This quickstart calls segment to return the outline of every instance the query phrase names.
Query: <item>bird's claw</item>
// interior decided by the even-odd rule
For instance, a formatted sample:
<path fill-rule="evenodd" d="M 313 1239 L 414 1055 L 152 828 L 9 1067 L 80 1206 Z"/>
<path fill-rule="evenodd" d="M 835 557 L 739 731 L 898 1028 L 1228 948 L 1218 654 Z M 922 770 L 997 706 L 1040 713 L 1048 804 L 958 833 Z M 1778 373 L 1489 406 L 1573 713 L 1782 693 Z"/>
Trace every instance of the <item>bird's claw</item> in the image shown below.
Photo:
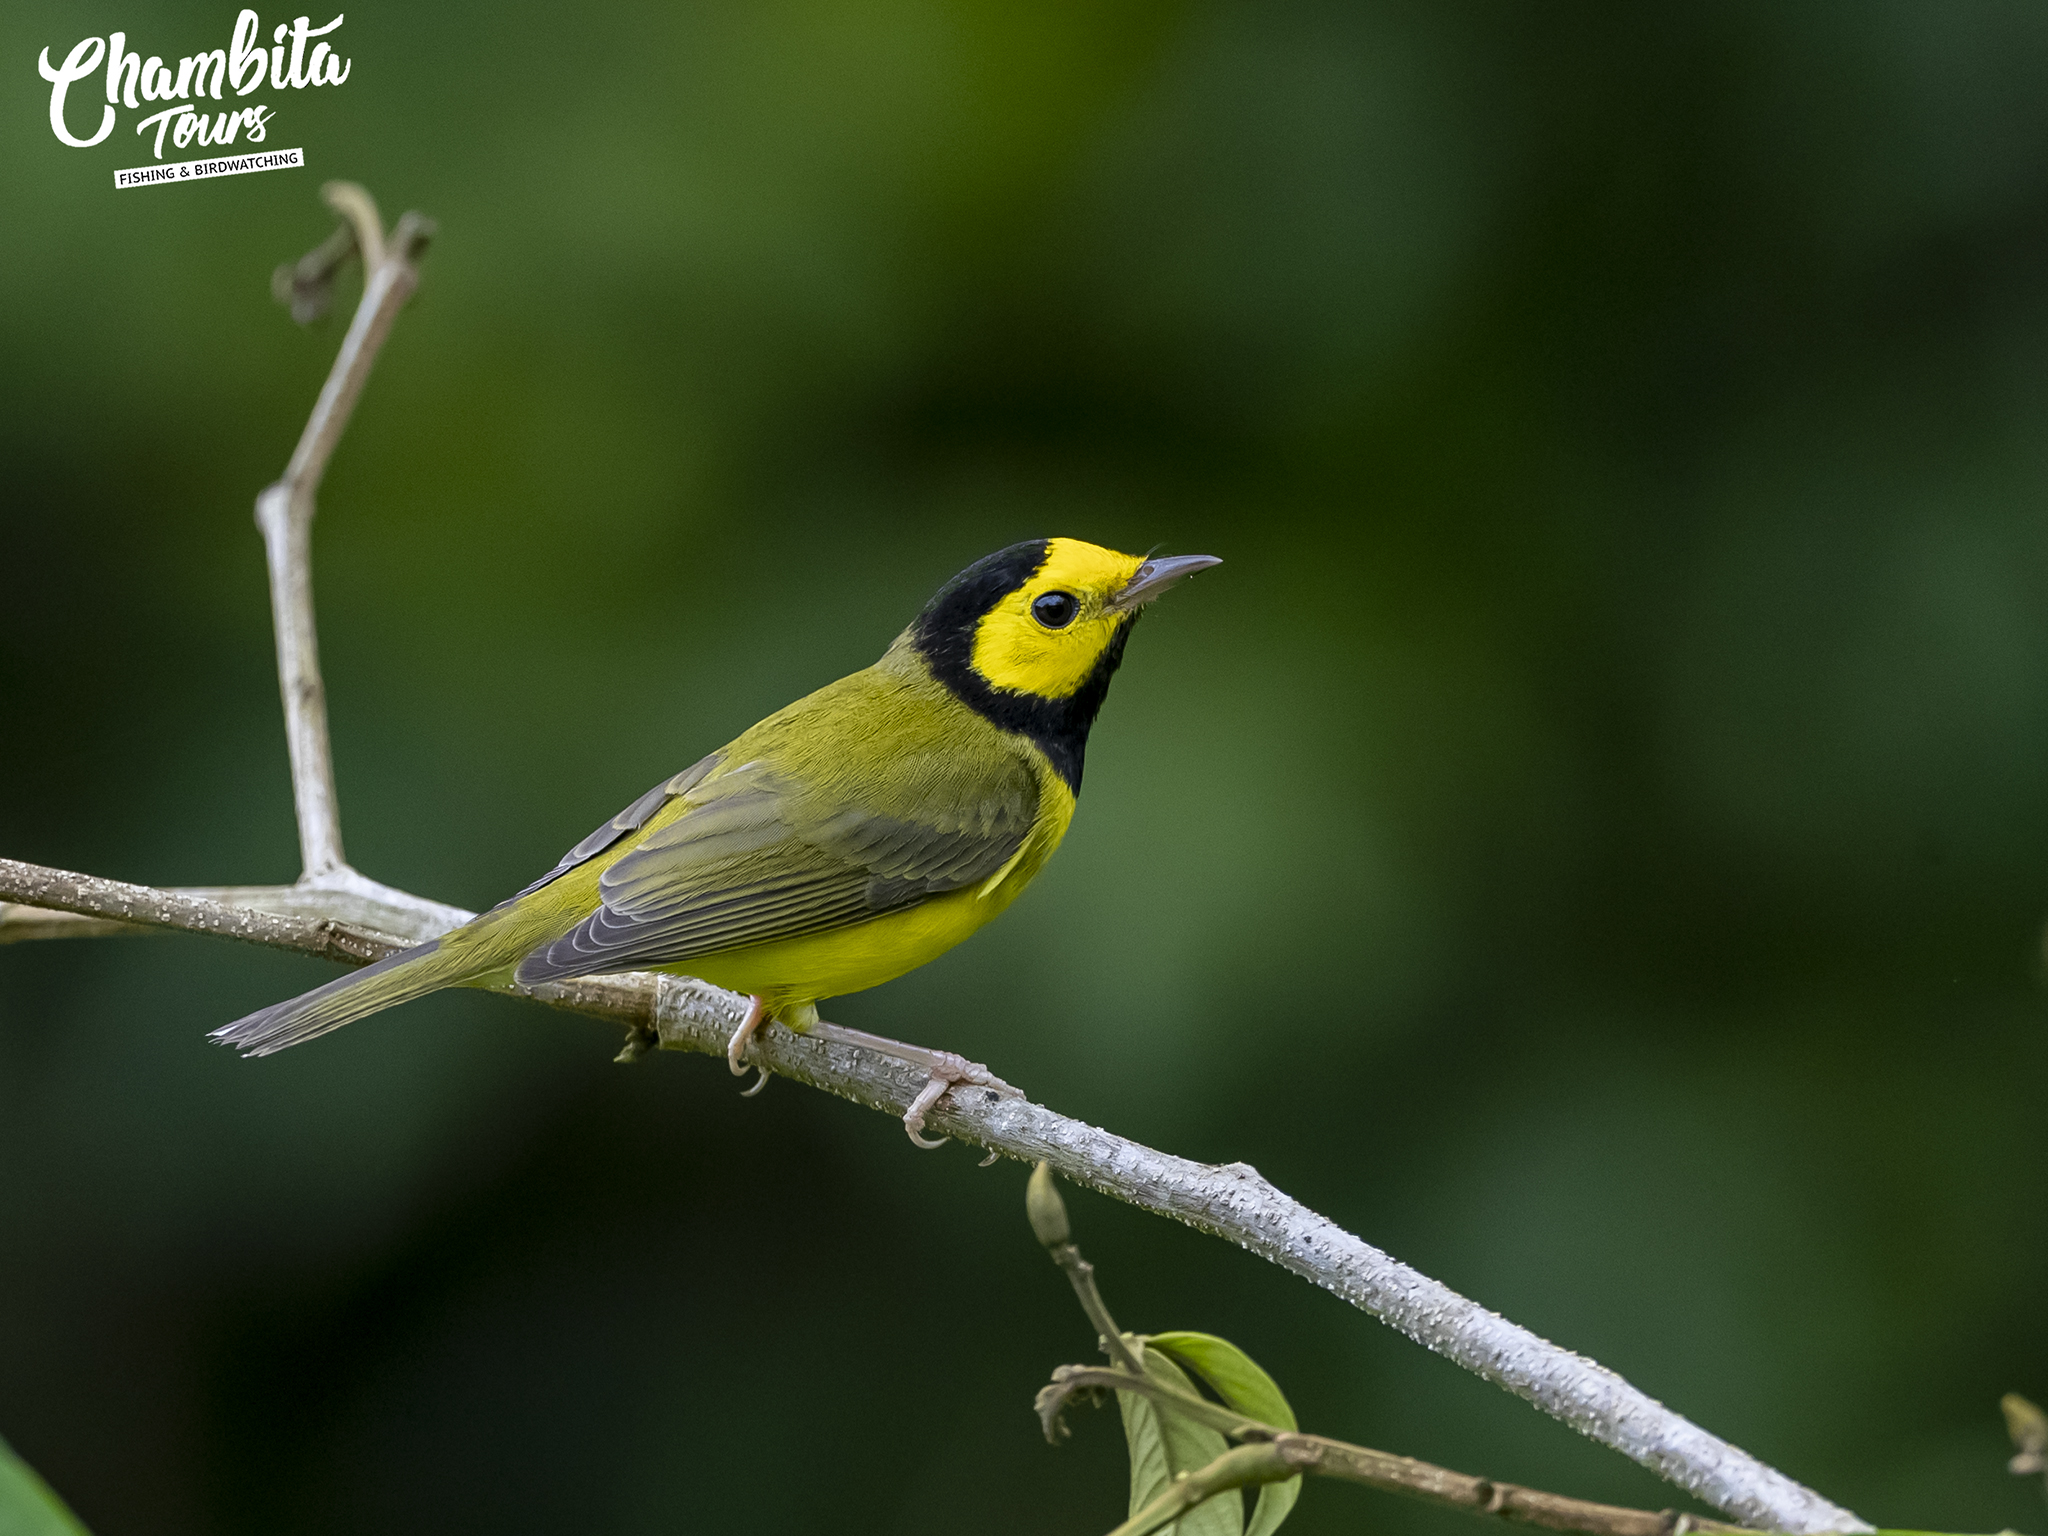
<path fill-rule="evenodd" d="M 931 1077 L 913 1100 L 903 1116 L 903 1123 L 909 1139 L 918 1147 L 925 1150 L 936 1150 L 949 1142 L 949 1136 L 931 1139 L 921 1135 L 925 1122 L 925 1114 L 953 1084 L 948 1077 L 936 1074 Z"/>
<path fill-rule="evenodd" d="M 749 1069 L 744 1060 L 745 1053 L 754 1036 L 766 1021 L 765 999 L 757 995 L 750 997 L 748 1011 L 729 1039 L 726 1056 L 731 1074 L 743 1078 Z"/>
<path fill-rule="evenodd" d="M 993 1095 L 1022 1098 L 1022 1091 L 996 1077 L 987 1067 L 951 1052 L 936 1051 L 823 1021 L 813 1021 L 805 1032 L 811 1038 L 859 1050 L 875 1052 L 911 1064 L 926 1074 L 926 1080 L 903 1115 L 904 1130 L 915 1145 L 929 1151 L 945 1144 L 947 1138 L 932 1140 L 922 1135 L 926 1115 L 951 1087 L 966 1085 L 986 1089 Z"/>
<path fill-rule="evenodd" d="M 903 1123 L 910 1140 L 922 1150 L 935 1150 L 949 1142 L 949 1137 L 931 1139 L 924 1136 L 925 1114 L 954 1086 L 963 1084 L 985 1088 L 1006 1096 L 1021 1096 L 1021 1091 L 994 1076 L 987 1067 L 950 1052 L 932 1052 L 926 1064 L 930 1076 L 904 1114 Z"/>
<path fill-rule="evenodd" d="M 741 1097 L 751 1098 L 756 1096 L 762 1092 L 768 1084 L 772 1075 L 766 1065 L 757 1065 L 758 1075 L 757 1081 L 753 1085 L 742 1091 Z"/>

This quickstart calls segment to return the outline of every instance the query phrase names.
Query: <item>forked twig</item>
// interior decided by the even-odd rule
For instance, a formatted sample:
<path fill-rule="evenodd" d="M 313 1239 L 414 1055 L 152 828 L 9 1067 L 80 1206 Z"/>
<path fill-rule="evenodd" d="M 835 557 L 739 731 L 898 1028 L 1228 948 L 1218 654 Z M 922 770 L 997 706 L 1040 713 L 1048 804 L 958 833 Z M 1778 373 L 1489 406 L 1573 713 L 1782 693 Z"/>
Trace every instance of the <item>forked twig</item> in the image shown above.
<path fill-rule="evenodd" d="M 373 198 L 357 184 L 336 181 L 322 186 L 322 197 L 343 221 L 330 238 L 297 263 L 277 269 L 272 289 L 302 323 L 325 311 L 337 273 L 353 253 L 364 258 L 364 288 L 353 318 L 282 478 L 259 493 L 254 514 L 266 548 L 281 689 L 303 871 L 294 887 L 191 887 L 175 894 L 242 908 L 336 921 L 416 943 L 466 921 L 468 913 L 368 879 L 345 863 L 325 700 L 318 658 L 311 575 L 311 529 L 323 474 L 399 312 L 419 283 L 418 262 L 434 232 L 433 222 L 414 212 L 403 214 L 387 239 Z M 135 927 L 86 916 L 0 906 L 0 943 L 138 931 Z"/>
<path fill-rule="evenodd" d="M 328 202 L 348 219 L 365 263 L 364 288 L 357 310 L 283 477 L 256 497 L 256 520 L 265 540 L 279 669 L 302 854 L 302 883 L 322 884 L 350 871 L 344 857 L 314 619 L 310 539 L 320 481 L 398 313 L 418 285 L 417 261 L 433 233 L 433 224 L 414 212 L 403 215 L 387 243 L 370 194 L 351 183 L 329 183 L 322 191 Z"/>
<path fill-rule="evenodd" d="M 1114 1367 L 1061 1366 L 1034 1405 L 1050 1441 L 1061 1434 L 1060 1417 L 1075 1395 L 1125 1390 L 1143 1394 L 1164 1410 L 1178 1413 L 1243 1443 L 1270 1445 L 1277 1477 L 1303 1473 L 1326 1476 L 1468 1512 L 1561 1531 L 1590 1533 L 1594 1536 L 1681 1536 L 1687 1532 L 1724 1533 L 1742 1531 L 1742 1527 L 1665 1510 L 1655 1512 L 1603 1504 L 1465 1474 L 1422 1461 L 1256 1421 L 1210 1400 L 1182 1393 L 1146 1375 Z M 1229 1488 L 1272 1477 L 1252 1477 L 1220 1484 Z M 1260 1465 L 1245 1457 L 1243 1468 Z"/>

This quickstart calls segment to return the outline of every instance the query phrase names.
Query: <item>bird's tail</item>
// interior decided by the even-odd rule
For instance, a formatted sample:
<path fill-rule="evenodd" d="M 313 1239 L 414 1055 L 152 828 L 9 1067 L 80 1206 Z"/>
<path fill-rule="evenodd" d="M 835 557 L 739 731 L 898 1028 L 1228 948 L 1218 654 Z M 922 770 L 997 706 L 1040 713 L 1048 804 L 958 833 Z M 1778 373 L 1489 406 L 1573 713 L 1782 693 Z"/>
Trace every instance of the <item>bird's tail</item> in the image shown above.
<path fill-rule="evenodd" d="M 212 1031 L 208 1038 L 237 1048 L 246 1056 L 267 1056 L 311 1039 L 393 1005 L 473 978 L 492 968 L 488 962 L 480 964 L 475 946 L 447 943 L 458 935 L 449 935 L 388 956 L 356 972 L 290 1000 L 265 1008 Z"/>

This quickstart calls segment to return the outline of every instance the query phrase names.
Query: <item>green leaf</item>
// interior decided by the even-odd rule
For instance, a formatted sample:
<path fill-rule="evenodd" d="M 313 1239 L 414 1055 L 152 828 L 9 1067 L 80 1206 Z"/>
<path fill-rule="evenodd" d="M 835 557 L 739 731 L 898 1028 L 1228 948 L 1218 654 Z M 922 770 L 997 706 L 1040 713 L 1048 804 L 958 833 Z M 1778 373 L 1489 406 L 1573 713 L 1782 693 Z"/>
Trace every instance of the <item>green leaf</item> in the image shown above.
<path fill-rule="evenodd" d="M 1149 1398 L 1135 1392 L 1118 1392 L 1131 1462 L 1129 1515 L 1136 1516 L 1162 1494 L 1178 1476 L 1205 1467 L 1230 1449 L 1221 1433 L 1169 1412 L 1162 1413 Z M 1234 1493 L 1210 1499 L 1163 1529 L 1169 1536 L 1243 1536 L 1242 1500 Z M 1126 1336 L 1148 1375 L 1163 1386 L 1193 1394 L 1192 1382 L 1169 1360 L 1134 1336 Z"/>
<path fill-rule="evenodd" d="M 16 1455 L 4 1440 L 0 1440 L 0 1536 L 88 1536 L 84 1527 L 42 1479 Z"/>
<path fill-rule="evenodd" d="M 1226 1405 L 1249 1417 L 1291 1432 L 1299 1428 L 1293 1409 L 1269 1374 L 1240 1349 L 1220 1337 L 1199 1332 L 1179 1331 L 1148 1336 L 1149 1350 L 1167 1353 L 1200 1376 Z M 1291 1512 L 1303 1486 L 1300 1476 L 1265 1485 L 1261 1490 L 1245 1536 L 1272 1536 Z"/>
<path fill-rule="evenodd" d="M 1299 1429 L 1293 1410 L 1273 1379 L 1245 1353 L 1226 1339 L 1200 1332 L 1176 1331 L 1146 1336 L 1148 1347 L 1169 1353 L 1181 1365 L 1196 1372 L 1226 1404 L 1249 1417 L 1288 1431 Z"/>

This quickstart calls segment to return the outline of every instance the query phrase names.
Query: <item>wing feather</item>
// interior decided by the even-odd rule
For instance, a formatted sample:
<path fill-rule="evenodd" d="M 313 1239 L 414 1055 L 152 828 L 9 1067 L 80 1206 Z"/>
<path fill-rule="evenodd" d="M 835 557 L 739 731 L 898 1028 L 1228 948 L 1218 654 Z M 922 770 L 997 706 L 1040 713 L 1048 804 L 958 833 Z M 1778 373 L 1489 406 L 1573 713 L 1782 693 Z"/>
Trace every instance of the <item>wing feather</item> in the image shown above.
<path fill-rule="evenodd" d="M 645 825 L 670 799 L 688 792 L 717 766 L 722 754 L 714 752 L 687 769 L 655 786 L 571 848 L 552 869 L 500 905 L 508 905 L 544 887 L 563 874 L 609 848 L 621 838 Z"/>
<path fill-rule="evenodd" d="M 892 807 L 837 803 L 764 759 L 747 763 L 692 786 L 684 813 L 654 830 L 599 875 L 600 908 L 569 933 L 529 955 L 517 969 L 523 983 L 685 962 L 691 958 L 840 928 L 984 881 L 1011 862 L 1029 834 L 1039 806 L 1037 779 L 1021 758 L 958 764 L 937 753 L 900 759 L 862 798 Z"/>

